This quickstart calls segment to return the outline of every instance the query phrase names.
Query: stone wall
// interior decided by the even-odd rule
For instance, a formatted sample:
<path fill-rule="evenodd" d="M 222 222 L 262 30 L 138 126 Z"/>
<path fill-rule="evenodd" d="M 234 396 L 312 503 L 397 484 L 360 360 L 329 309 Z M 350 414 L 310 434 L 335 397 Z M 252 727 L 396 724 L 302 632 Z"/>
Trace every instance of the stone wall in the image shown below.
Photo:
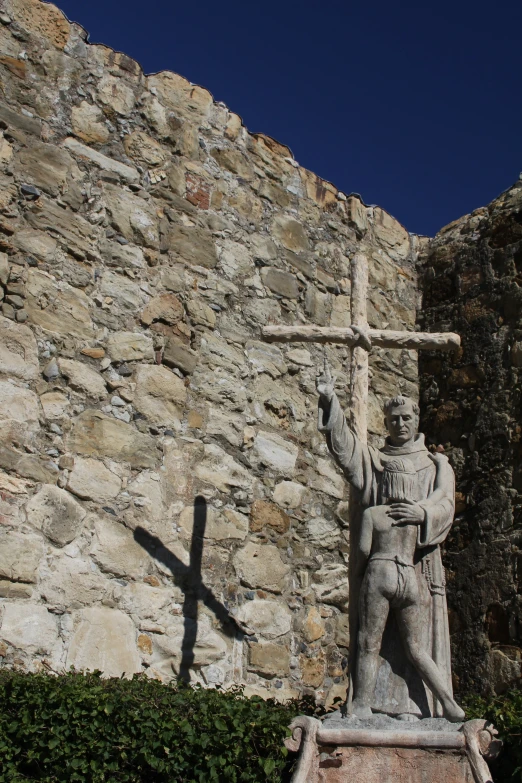
<path fill-rule="evenodd" d="M 298 345 L 280 348 L 260 340 L 262 324 L 303 322 L 341 326 L 350 324 L 350 258 L 359 250 L 370 258 L 369 320 L 373 326 L 414 329 L 417 303 L 416 254 L 422 243 L 379 207 L 370 208 L 299 166 L 288 148 L 261 134 L 249 134 L 238 117 L 201 88 L 170 72 L 145 77 L 137 62 L 104 46 L 87 44 L 87 34 L 53 6 L 34 0 L 0 1 L 0 278 L 2 289 L 0 328 L 0 651 L 4 664 L 60 672 L 71 666 L 98 668 L 111 675 L 143 671 L 167 680 L 180 674 L 208 684 L 244 682 L 250 692 L 287 697 L 313 687 L 324 700 L 343 693 L 345 682 L 347 577 L 346 484 L 331 462 L 316 426 L 315 367 L 322 362 L 322 348 Z M 382 399 L 400 390 L 417 397 L 417 358 L 413 352 L 376 350 L 371 357 L 370 431 L 374 441 L 382 436 Z M 346 402 L 347 350 L 327 348 Z"/>
<path fill-rule="evenodd" d="M 463 689 L 499 692 L 521 681 L 522 639 L 522 456 L 521 433 L 522 323 L 522 180 L 486 208 L 479 209 L 446 227 L 432 241 L 422 259 L 425 296 L 420 327 L 452 329 L 462 335 L 462 350 L 455 357 L 436 355 L 420 357 L 423 429 L 431 435 L 432 444 L 446 449 L 457 475 L 457 514 L 445 551 L 456 685 Z"/>

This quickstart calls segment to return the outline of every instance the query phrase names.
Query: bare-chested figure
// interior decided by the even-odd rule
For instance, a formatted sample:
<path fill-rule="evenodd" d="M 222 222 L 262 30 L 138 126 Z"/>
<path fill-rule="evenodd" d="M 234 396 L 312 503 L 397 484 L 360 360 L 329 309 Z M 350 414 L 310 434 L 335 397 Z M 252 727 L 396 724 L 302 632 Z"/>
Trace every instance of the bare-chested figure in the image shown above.
<path fill-rule="evenodd" d="M 352 706 L 353 712 L 361 718 L 371 716 L 372 712 L 370 705 L 377 678 L 382 637 L 390 609 L 394 610 L 406 653 L 426 684 L 442 705 L 445 718 L 457 723 L 464 719 L 464 713 L 454 700 L 437 665 L 419 642 L 422 619 L 420 608 L 419 588 L 414 563 L 417 540 L 417 524 L 397 520 L 397 504 L 414 503 L 418 499 L 417 472 L 409 459 L 395 457 L 384 464 L 382 494 L 385 505 L 377 505 L 366 509 L 363 515 L 358 559 L 359 567 L 366 570 L 361 587 L 359 616 L 358 655 L 355 683 L 355 699 Z"/>

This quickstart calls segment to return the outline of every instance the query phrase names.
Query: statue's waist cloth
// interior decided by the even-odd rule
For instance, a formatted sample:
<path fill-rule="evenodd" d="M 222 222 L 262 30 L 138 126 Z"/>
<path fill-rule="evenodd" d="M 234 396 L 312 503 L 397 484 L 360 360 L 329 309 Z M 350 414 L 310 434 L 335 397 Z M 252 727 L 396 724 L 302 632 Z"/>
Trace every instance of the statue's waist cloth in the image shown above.
<path fill-rule="evenodd" d="M 418 434 L 413 443 L 407 446 L 393 446 L 387 438 L 384 447 L 378 449 L 361 442 L 350 429 L 337 398 L 335 395 L 328 406 L 320 401 L 318 425 L 319 430 L 325 433 L 329 449 L 350 484 L 356 491 L 356 497 L 361 513 L 366 508 L 382 504 L 382 474 L 386 460 L 405 456 L 417 470 L 419 505 L 424 509 L 425 521 L 418 526 L 417 543 L 414 565 L 419 587 L 419 605 L 423 620 L 423 645 L 444 675 L 448 689 L 452 692 L 451 679 L 451 661 L 444 572 L 439 546 L 446 538 L 453 522 L 455 485 L 453 471 L 445 455 L 430 454 L 425 445 L 423 434 Z M 372 709 L 392 715 L 409 713 L 427 717 L 431 715 L 442 716 L 440 705 L 434 704 L 430 691 L 425 688 L 419 675 L 407 659 L 392 611 L 388 620 L 381 649 L 381 662 Z M 350 534 L 358 536 L 357 519 L 353 520 Z M 359 542 L 354 538 L 351 547 L 354 552 Z M 351 609 L 358 596 L 350 595 Z"/>

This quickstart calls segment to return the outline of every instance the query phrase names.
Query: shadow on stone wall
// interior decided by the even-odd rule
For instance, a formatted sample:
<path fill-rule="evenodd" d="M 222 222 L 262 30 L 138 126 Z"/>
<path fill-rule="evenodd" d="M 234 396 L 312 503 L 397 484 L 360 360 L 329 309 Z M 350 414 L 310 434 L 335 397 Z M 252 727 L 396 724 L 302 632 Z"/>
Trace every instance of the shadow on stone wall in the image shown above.
<path fill-rule="evenodd" d="M 184 620 L 184 634 L 182 642 L 182 656 L 178 678 L 179 681 L 190 682 L 190 672 L 194 665 L 195 656 L 194 649 L 196 643 L 198 628 L 198 601 L 202 601 L 213 613 L 221 625 L 223 633 L 232 638 L 242 639 L 244 634 L 237 622 L 226 608 L 203 582 L 202 575 L 202 563 L 205 531 L 207 522 L 207 501 L 203 496 L 197 496 L 194 501 L 194 521 L 191 541 L 189 566 L 187 566 L 164 545 L 161 540 L 141 527 L 137 527 L 134 532 L 134 538 L 151 556 L 163 564 L 171 571 L 174 581 L 184 592 L 183 614 Z"/>

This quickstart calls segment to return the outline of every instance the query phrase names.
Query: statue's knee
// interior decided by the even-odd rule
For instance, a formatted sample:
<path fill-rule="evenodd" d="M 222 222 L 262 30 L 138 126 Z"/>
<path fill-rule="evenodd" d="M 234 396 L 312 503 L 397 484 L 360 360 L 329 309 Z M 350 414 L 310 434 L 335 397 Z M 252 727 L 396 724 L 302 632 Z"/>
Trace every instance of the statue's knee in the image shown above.
<path fill-rule="evenodd" d="M 413 664 L 418 664 L 422 655 L 422 651 L 420 647 L 417 643 L 409 643 L 407 650 L 407 656 Z"/>

